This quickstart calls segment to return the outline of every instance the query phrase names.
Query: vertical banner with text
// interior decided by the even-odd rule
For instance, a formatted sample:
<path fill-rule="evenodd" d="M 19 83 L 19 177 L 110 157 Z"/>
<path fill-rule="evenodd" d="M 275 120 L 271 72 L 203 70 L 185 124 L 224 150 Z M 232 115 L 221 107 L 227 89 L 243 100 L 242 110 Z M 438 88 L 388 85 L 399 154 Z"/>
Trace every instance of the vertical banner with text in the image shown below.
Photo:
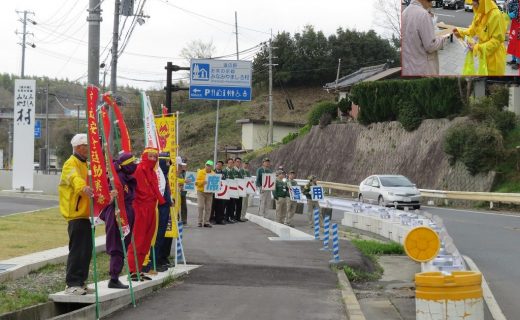
<path fill-rule="evenodd" d="M 30 80 L 16 79 L 14 91 L 14 128 L 13 151 L 13 157 L 12 161 L 13 165 L 12 184 L 12 189 L 18 189 L 23 188 L 29 190 L 33 190 L 34 152 L 34 137 L 36 81 Z"/>

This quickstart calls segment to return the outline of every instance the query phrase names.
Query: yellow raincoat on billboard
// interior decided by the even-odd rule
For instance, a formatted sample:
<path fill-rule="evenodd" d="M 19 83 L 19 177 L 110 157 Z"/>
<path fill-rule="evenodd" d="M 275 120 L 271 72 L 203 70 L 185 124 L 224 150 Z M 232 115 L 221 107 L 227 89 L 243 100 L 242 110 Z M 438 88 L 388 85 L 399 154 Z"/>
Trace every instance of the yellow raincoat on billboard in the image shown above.
<path fill-rule="evenodd" d="M 462 37 L 467 36 L 472 38 L 478 36 L 477 44 L 474 45 L 473 54 L 479 56 L 480 60 L 486 62 L 488 75 L 504 75 L 506 62 L 506 50 L 504 45 L 506 25 L 502 14 L 493 0 L 480 0 L 477 11 L 474 7 L 474 17 L 472 23 L 469 28 L 457 28 L 457 30 Z"/>

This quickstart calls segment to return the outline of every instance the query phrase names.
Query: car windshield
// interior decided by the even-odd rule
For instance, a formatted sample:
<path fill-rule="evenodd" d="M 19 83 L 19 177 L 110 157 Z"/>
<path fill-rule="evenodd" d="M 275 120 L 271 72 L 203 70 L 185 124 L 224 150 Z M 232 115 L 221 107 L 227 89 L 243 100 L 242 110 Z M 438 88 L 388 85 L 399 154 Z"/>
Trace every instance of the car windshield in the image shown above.
<path fill-rule="evenodd" d="M 411 187 L 415 186 L 405 177 L 403 176 L 395 176 L 391 177 L 380 177 L 381 184 L 386 187 Z"/>

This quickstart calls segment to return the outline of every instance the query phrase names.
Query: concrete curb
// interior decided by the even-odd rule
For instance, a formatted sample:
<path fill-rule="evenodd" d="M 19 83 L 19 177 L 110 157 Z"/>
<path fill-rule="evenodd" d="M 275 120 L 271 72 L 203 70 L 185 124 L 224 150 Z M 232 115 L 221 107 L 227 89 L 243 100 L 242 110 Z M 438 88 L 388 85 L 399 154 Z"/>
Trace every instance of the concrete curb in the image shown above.
<path fill-rule="evenodd" d="M 483 297 L 494 320 L 507 320 L 496 300 L 494 296 L 485 279 L 484 275 L 480 271 L 477 266 L 471 258 L 467 256 L 462 256 L 470 269 L 471 270 L 482 274 L 482 281 Z"/>
<path fill-rule="evenodd" d="M 245 217 L 250 221 L 259 225 L 266 229 L 267 229 L 278 235 L 280 237 L 269 237 L 269 240 L 274 241 L 280 240 L 285 241 L 315 241 L 314 237 L 306 233 L 296 229 L 288 226 L 254 214 L 246 213 Z"/>
<path fill-rule="evenodd" d="M 0 261 L 0 264 L 13 265 L 13 267 L 0 274 L 0 283 L 4 281 L 17 279 L 23 277 L 32 271 L 34 271 L 48 264 L 56 264 L 65 262 L 68 256 L 68 245 L 39 252 L 6 260 Z M 96 252 L 105 252 L 105 244 L 106 238 L 104 235 L 96 238 Z"/>
<path fill-rule="evenodd" d="M 366 320 L 366 319 L 362 311 L 359 303 L 347 277 L 342 269 L 337 271 L 338 280 L 342 296 L 342 300 L 344 304 L 348 320 Z"/>

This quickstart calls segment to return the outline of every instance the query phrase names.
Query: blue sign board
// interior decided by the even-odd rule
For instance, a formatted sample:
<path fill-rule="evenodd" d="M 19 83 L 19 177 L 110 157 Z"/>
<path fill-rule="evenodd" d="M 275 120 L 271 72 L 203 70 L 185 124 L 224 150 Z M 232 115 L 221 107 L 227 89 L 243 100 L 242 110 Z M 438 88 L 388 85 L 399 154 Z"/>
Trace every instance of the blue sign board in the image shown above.
<path fill-rule="evenodd" d="M 190 74 L 190 86 L 189 95 L 190 99 L 217 100 L 248 101 L 252 99 L 251 91 L 252 75 L 252 65 L 250 61 L 228 60 L 198 59 L 192 59 L 190 63 L 191 67 Z"/>
<path fill-rule="evenodd" d="M 35 120 L 34 134 L 34 138 L 41 138 L 41 120 Z"/>

